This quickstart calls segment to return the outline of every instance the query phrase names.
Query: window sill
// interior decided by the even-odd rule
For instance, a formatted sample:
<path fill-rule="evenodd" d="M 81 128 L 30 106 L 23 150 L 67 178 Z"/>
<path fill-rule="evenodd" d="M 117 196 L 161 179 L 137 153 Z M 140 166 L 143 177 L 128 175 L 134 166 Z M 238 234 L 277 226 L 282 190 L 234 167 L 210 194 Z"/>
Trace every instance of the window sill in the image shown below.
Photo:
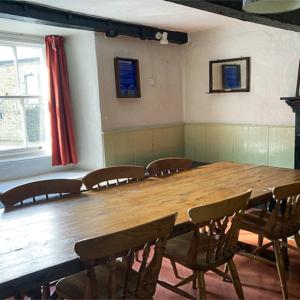
<path fill-rule="evenodd" d="M 5 155 L 0 155 L 0 165 L 2 164 L 16 162 L 18 161 L 19 162 L 33 159 L 42 158 L 50 158 L 51 156 L 49 153 L 43 150 L 36 150 L 38 151 L 22 152 L 17 154 Z"/>

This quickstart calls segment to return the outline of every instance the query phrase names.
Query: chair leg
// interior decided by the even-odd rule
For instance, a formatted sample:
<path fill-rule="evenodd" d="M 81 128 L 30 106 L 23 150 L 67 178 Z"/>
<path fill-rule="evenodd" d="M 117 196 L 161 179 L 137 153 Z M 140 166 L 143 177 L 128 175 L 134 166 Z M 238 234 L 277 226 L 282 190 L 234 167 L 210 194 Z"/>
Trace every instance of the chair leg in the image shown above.
<path fill-rule="evenodd" d="M 279 240 L 275 240 L 274 239 L 273 244 L 276 260 L 276 264 L 280 281 L 281 288 L 283 299 L 288 299 L 288 293 L 287 289 L 285 271 L 285 267 L 280 242 Z"/>
<path fill-rule="evenodd" d="M 288 270 L 289 264 L 288 248 L 288 242 L 287 238 L 283 238 L 285 239 L 282 239 L 282 241 L 285 246 L 282 247 L 282 249 L 283 259 L 286 270 Z"/>
<path fill-rule="evenodd" d="M 193 271 L 194 275 L 192 287 L 193 289 L 197 289 L 197 275 L 195 271 Z"/>
<path fill-rule="evenodd" d="M 296 236 L 294 236 L 298 251 L 300 254 L 300 236 L 298 232 L 297 234 L 294 235 Z"/>
<path fill-rule="evenodd" d="M 263 245 L 264 236 L 260 234 L 258 236 L 258 247 L 262 247 Z"/>
<path fill-rule="evenodd" d="M 243 300 L 244 298 L 244 296 L 242 286 L 239 277 L 234 261 L 231 258 L 228 262 L 228 267 L 230 271 L 232 277 L 232 281 L 234 285 L 235 290 L 238 297 L 238 299 Z"/>
<path fill-rule="evenodd" d="M 179 276 L 175 261 L 174 262 L 171 258 L 170 261 L 170 262 L 174 273 L 176 278 L 182 279 L 181 278 L 180 276 Z"/>
<path fill-rule="evenodd" d="M 199 300 L 204 300 L 206 299 L 205 284 L 204 273 L 203 271 L 199 271 L 197 272 L 198 284 L 198 292 Z"/>

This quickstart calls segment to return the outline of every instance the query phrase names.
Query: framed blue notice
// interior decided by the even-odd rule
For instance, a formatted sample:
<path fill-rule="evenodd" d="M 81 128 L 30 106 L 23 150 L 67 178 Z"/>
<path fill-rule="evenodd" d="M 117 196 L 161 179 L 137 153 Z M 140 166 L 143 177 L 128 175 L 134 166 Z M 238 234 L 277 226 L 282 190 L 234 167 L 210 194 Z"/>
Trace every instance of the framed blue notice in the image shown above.
<path fill-rule="evenodd" d="M 117 98 L 140 98 L 141 96 L 140 82 L 139 73 L 139 63 L 137 59 L 133 59 L 116 57 L 114 60 L 115 74 L 116 92 Z"/>

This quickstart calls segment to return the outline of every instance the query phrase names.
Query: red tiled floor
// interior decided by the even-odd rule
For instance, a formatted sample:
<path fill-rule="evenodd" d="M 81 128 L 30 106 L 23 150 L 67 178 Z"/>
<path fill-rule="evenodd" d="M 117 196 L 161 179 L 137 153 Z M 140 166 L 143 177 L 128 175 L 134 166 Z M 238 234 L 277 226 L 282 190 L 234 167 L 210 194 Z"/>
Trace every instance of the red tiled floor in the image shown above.
<path fill-rule="evenodd" d="M 276 267 L 252 260 L 248 258 L 236 255 L 234 259 L 243 287 L 245 299 L 282 299 L 277 271 Z M 211 272 L 207 272 L 205 276 L 207 299 L 237 299 L 233 285 L 230 283 L 222 281 L 221 277 Z M 300 253 L 289 249 L 290 265 L 288 273 L 287 271 L 289 298 L 292 299 L 300 299 Z M 167 282 L 172 283 L 178 282 L 174 275 L 169 261 L 164 259 L 162 269 L 160 275 L 160 279 Z M 174 293 L 158 285 L 154 299 L 186 299 L 181 296 Z M 257 240 L 256 236 L 245 232 L 241 232 L 240 239 L 255 244 Z M 192 289 L 192 283 L 183 286 L 183 290 L 197 297 L 197 291 Z M 180 275 L 185 277 L 191 274 L 192 272 L 178 265 L 178 270 Z"/>

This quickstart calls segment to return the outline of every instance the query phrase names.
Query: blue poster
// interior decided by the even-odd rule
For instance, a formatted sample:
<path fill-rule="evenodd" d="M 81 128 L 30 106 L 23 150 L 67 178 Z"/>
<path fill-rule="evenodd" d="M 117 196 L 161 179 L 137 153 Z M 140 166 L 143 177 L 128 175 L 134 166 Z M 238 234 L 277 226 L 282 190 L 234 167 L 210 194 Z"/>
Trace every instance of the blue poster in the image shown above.
<path fill-rule="evenodd" d="M 223 88 L 226 89 L 234 89 L 241 88 L 241 80 L 240 69 L 240 65 L 222 65 L 223 72 Z"/>
<path fill-rule="evenodd" d="M 120 96 L 123 97 L 137 97 L 138 95 L 137 79 L 137 75 L 136 62 L 131 60 L 125 60 L 120 59 L 118 60 L 119 74 L 119 85 Z"/>

